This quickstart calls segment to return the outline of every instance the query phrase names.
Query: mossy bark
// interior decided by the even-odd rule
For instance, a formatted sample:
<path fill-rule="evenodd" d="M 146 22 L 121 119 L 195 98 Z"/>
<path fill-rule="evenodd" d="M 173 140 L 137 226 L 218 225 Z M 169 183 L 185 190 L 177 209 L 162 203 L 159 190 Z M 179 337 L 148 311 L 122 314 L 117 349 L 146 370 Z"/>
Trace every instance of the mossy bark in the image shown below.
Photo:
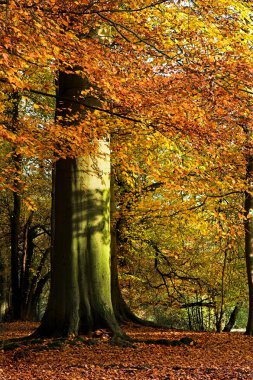
<path fill-rule="evenodd" d="M 110 253 L 110 154 L 108 141 L 101 139 L 98 144 L 98 155 L 94 158 L 88 157 L 59 159 L 55 167 L 55 179 L 53 223 L 53 241 L 51 267 L 51 288 L 48 306 L 36 335 L 45 336 L 65 336 L 91 332 L 102 327 L 107 327 L 117 336 L 124 337 L 115 317 L 111 300 Z M 77 74 L 67 74 L 61 73 L 59 80 L 59 91 L 58 114 L 69 120 L 74 115 L 82 118 L 80 107 L 76 101 L 84 88 L 87 88 L 87 81 L 83 79 Z M 68 100 L 75 99 L 73 104 Z"/>

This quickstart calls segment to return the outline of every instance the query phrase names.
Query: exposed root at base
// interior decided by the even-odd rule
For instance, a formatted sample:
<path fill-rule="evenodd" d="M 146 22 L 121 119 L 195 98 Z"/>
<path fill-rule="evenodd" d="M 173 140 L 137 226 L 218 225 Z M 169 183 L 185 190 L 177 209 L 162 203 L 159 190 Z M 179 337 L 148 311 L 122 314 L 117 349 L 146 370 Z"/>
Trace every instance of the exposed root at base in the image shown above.
<path fill-rule="evenodd" d="M 128 347 L 135 348 L 137 347 L 134 344 L 132 339 L 126 335 L 118 335 L 114 334 L 110 342 L 112 345 L 121 347 L 126 348 Z"/>

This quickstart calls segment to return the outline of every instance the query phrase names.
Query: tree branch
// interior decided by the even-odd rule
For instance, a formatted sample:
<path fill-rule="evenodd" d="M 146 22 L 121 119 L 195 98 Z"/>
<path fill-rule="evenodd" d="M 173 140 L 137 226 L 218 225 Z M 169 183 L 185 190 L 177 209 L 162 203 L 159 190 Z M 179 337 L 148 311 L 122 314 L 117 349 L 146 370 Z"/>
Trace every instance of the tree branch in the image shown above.
<path fill-rule="evenodd" d="M 75 11 L 73 10 L 64 9 L 58 10 L 55 12 L 50 8 L 45 8 L 41 7 L 37 4 L 25 5 L 23 5 L 24 8 L 29 9 L 39 9 L 46 13 L 56 14 L 73 15 L 79 16 L 86 15 L 94 14 L 109 13 L 133 13 L 140 12 L 149 8 L 151 8 L 164 3 L 168 2 L 168 0 L 158 0 L 153 3 L 137 8 L 115 9 L 100 9 L 102 10 L 95 9 L 91 9 L 93 4 L 92 3 L 86 6 L 84 10 Z M 8 2 L 8 0 L 0 0 L 0 4 L 2 4 L 6 5 Z M 17 6 L 17 2 L 15 1 L 15 2 Z"/>
<path fill-rule="evenodd" d="M 98 107 L 89 105 L 79 100 L 72 99 L 65 97 L 58 97 L 58 99 L 64 101 L 75 104 L 79 104 L 84 106 L 89 109 L 94 110 L 108 114 L 112 116 L 114 116 L 130 121 L 137 123 L 143 123 L 143 121 L 139 119 L 133 118 L 122 114 Z M 51 98 L 57 99 L 57 95 L 48 93 L 46 93 L 42 91 L 31 89 L 25 89 L 24 91 L 30 92 L 36 94 L 44 96 Z"/>

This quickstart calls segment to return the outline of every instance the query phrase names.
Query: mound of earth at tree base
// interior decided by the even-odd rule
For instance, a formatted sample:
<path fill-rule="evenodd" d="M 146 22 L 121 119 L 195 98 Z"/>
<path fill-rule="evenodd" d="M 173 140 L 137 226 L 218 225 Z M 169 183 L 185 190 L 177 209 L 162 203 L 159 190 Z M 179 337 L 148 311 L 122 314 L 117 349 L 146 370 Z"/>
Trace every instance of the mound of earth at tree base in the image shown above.
<path fill-rule="evenodd" d="M 93 338 L 83 336 L 76 339 L 54 340 L 35 340 L 28 342 L 20 341 L 8 349 L 1 349 L 0 356 L 0 379 L 7 380 L 45 380 L 49 379 L 68 380 L 74 380 L 133 379 L 159 379 L 163 380 L 190 379 L 253 379 L 253 337 L 249 337 L 239 333 L 224 333 L 190 332 L 130 326 L 125 328 L 125 332 L 136 341 L 134 347 L 118 347 L 110 344 L 110 337 L 106 331 Z M 33 332 L 37 324 L 21 323 L 3 323 L 1 327 L 0 338 L 8 348 L 8 339 L 21 338 Z M 193 339 L 195 345 L 183 344 L 175 346 L 162 344 L 142 343 L 137 341 L 177 341 L 186 337 Z"/>

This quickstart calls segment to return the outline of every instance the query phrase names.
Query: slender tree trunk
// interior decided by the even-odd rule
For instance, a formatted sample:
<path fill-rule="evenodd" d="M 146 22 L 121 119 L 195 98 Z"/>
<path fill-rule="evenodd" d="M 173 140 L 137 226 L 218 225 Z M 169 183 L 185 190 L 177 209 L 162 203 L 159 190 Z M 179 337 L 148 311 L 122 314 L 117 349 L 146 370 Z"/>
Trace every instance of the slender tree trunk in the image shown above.
<path fill-rule="evenodd" d="M 21 305 L 20 283 L 19 278 L 19 271 L 20 267 L 19 256 L 19 237 L 20 227 L 21 205 L 21 198 L 17 192 L 13 192 L 13 209 L 11 217 L 11 277 L 11 301 L 12 319 L 16 320 L 20 319 Z"/>
<path fill-rule="evenodd" d="M 253 178 L 253 156 L 249 155 L 247 158 L 247 177 L 249 184 L 249 190 L 245 194 L 245 200 L 244 204 L 245 212 L 245 220 L 244 224 L 245 234 L 245 253 L 247 273 L 248 286 L 249 296 L 249 311 L 246 332 L 247 335 L 253 335 L 253 218 L 252 214 L 253 210 Z"/>
<path fill-rule="evenodd" d="M 118 267 L 117 250 L 118 246 L 117 235 L 117 230 L 113 230 L 111 237 L 111 279 L 112 299 L 113 307 L 115 315 L 118 321 L 122 323 L 133 322 L 137 323 L 148 324 L 148 322 L 144 321 L 139 318 L 132 312 L 130 308 L 126 303 L 122 295 L 119 282 Z M 116 227 L 117 228 L 117 222 Z"/>
<path fill-rule="evenodd" d="M 228 249 L 226 248 L 224 253 L 224 257 L 222 270 L 221 283 L 221 298 L 219 310 L 217 310 L 216 326 L 216 330 L 219 334 L 222 330 L 222 323 L 224 315 L 225 297 L 225 277 L 227 262 L 228 253 Z"/>
<path fill-rule="evenodd" d="M 20 316 L 21 320 L 26 320 L 27 308 L 27 301 L 29 293 L 29 288 L 31 276 L 31 267 L 32 261 L 34 254 L 34 243 L 33 241 L 36 236 L 34 233 L 34 229 L 31 226 L 33 215 L 33 211 L 29 216 L 27 221 L 25 224 L 23 234 L 23 249 L 21 257 L 20 274 L 20 281 L 21 309 Z"/>
<path fill-rule="evenodd" d="M 7 312 L 9 308 L 9 301 L 8 295 L 9 285 L 7 271 L 6 260 L 4 260 L 4 255 L 3 257 L 2 252 L 0 252 L 0 322 L 4 321 Z"/>
<path fill-rule="evenodd" d="M 12 212 L 10 218 L 11 240 L 11 309 L 12 319 L 16 320 L 20 319 L 21 307 L 20 277 L 19 243 L 20 226 L 21 210 L 21 197 L 19 193 L 20 187 L 19 181 L 15 179 L 13 184 L 15 188 L 13 195 L 13 207 Z M 18 117 L 18 110 L 20 99 L 20 95 L 18 92 L 14 92 L 10 97 L 11 105 L 9 112 L 10 120 L 10 127 L 14 133 L 16 132 Z M 21 155 L 17 153 L 15 149 L 13 149 L 12 157 L 15 171 L 16 175 L 19 176 L 21 171 L 22 165 L 22 159 Z"/>
<path fill-rule="evenodd" d="M 115 196 L 114 191 L 114 175 L 112 170 L 111 177 L 111 214 L 111 218 L 113 223 L 111 231 L 111 294 L 113 307 L 116 318 L 121 323 L 133 322 L 134 323 L 152 327 L 158 327 L 158 324 L 151 321 L 144 320 L 135 315 L 127 304 L 122 295 L 120 287 L 118 269 L 118 252 L 120 244 L 120 230 L 124 222 L 124 220 L 120 218 L 116 221 L 113 220 L 113 215 L 116 210 Z"/>
<path fill-rule="evenodd" d="M 227 323 L 226 324 L 223 330 L 223 332 L 230 332 L 235 324 L 237 317 L 241 307 L 241 305 L 239 302 L 234 308 Z"/>
<path fill-rule="evenodd" d="M 120 289 L 118 271 L 118 256 L 119 238 L 120 220 L 114 220 L 114 214 L 116 211 L 115 195 L 114 190 L 115 185 L 113 170 L 111 173 L 111 182 L 110 186 L 111 194 L 111 219 L 112 223 L 111 230 L 111 282 L 112 300 L 114 312 L 117 319 L 119 321 L 122 323 L 129 321 L 128 312 L 129 311 L 125 302 L 122 296 Z"/>
<path fill-rule="evenodd" d="M 44 287 L 50 278 L 50 272 L 48 272 L 42 277 L 42 271 L 46 263 L 50 250 L 46 249 L 43 254 L 39 264 L 36 270 L 36 272 L 32 277 L 30 273 L 29 285 L 28 285 L 25 302 L 22 306 L 23 307 L 21 316 L 23 320 L 29 321 L 33 321 L 37 320 L 37 305 L 39 301 L 40 297 L 43 292 Z"/>
<path fill-rule="evenodd" d="M 192 331 L 193 327 L 192 329 L 192 323 L 190 309 L 188 306 L 187 310 L 188 320 L 188 326 L 190 331 Z"/>
<path fill-rule="evenodd" d="M 253 202 L 252 189 L 249 189 L 249 191 L 245 192 L 245 202 L 244 200 L 245 216 L 244 226 L 245 232 L 245 253 L 247 273 L 248 284 L 249 294 L 249 310 L 248 321 L 246 331 L 246 335 L 253 335 L 253 219 L 252 215 L 253 207 Z M 253 172 L 253 157 L 248 158 L 247 171 L 247 175 L 250 182 Z M 252 183 L 250 185 L 252 188 Z"/>
<path fill-rule="evenodd" d="M 48 306 L 36 335 L 51 336 L 76 335 L 81 332 L 88 333 L 102 327 L 108 327 L 116 337 L 125 337 L 119 326 L 114 314 L 111 297 L 110 254 L 110 175 L 109 142 L 105 140 L 99 140 L 99 154 L 93 159 L 89 157 L 59 159 L 56 164 L 55 171 L 53 246 L 51 264 L 51 287 Z M 76 74 L 59 73 L 59 90 L 58 115 L 70 118 L 74 116 L 77 118 L 84 117 L 78 104 L 60 100 L 62 97 L 75 100 L 79 98 L 82 90 L 87 89 L 87 81 Z"/>

